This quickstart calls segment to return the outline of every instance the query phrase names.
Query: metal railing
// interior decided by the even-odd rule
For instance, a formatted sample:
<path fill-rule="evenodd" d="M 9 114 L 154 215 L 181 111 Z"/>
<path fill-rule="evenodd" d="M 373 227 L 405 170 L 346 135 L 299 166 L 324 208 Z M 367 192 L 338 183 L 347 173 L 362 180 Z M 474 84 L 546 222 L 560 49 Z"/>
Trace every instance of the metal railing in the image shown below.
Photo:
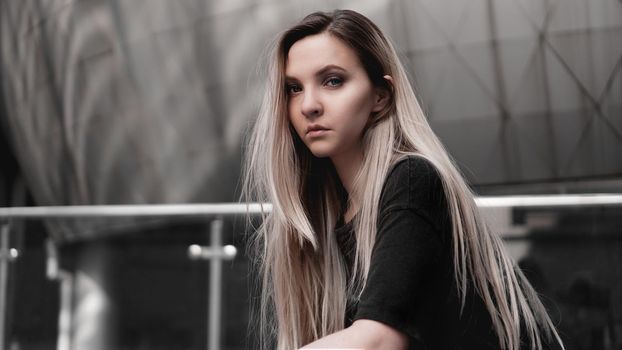
<path fill-rule="evenodd" d="M 98 217 L 138 217 L 179 216 L 233 216 L 247 214 L 253 215 L 272 211 L 272 205 L 268 203 L 215 203 L 213 204 L 164 204 L 142 205 L 100 205 L 64 206 L 9 207 L 0 208 L 0 219 L 21 218 L 75 218 Z M 578 194 L 568 195 L 528 195 L 506 196 L 482 196 L 474 198 L 479 207 L 531 207 L 554 206 L 588 206 L 611 205 L 622 205 L 622 194 Z"/>
<path fill-rule="evenodd" d="M 232 260 L 237 254 L 237 247 L 230 245 L 222 246 L 223 217 L 247 214 L 257 215 L 271 210 L 271 204 L 220 203 L 216 204 L 111 205 L 76 206 L 20 207 L 0 208 L 0 221 L 5 221 L 0 227 L 0 350 L 5 350 L 5 331 L 8 264 L 19 257 L 18 249 L 10 248 L 9 235 L 10 226 L 7 220 L 18 219 L 82 218 L 157 217 L 201 217 L 207 219 L 211 218 L 209 246 L 192 245 L 188 247 L 188 258 L 195 260 L 210 260 L 207 343 L 209 350 L 220 350 L 220 326 L 222 291 L 222 260 Z M 58 350 L 71 350 L 70 334 L 72 330 L 71 310 L 72 298 L 72 275 L 58 268 L 58 252 L 51 240 L 46 243 L 47 261 L 47 276 L 61 281 L 59 321 Z"/>
<path fill-rule="evenodd" d="M 210 260 L 209 299 L 207 343 L 209 350 L 220 350 L 220 322 L 222 291 L 222 260 L 231 260 L 237 255 L 237 249 L 233 246 L 222 246 L 223 217 L 248 214 L 253 215 L 270 212 L 272 208 L 271 204 L 263 203 L 217 203 L 215 204 L 172 204 L 150 205 L 108 205 L 74 206 L 20 207 L 0 208 L 0 222 L 4 222 L 0 229 L 0 350 L 5 350 L 6 289 L 8 277 L 8 264 L 19 258 L 19 251 L 10 247 L 8 219 L 88 218 L 117 217 L 195 217 L 212 218 L 210 236 L 210 245 L 206 247 L 195 245 L 188 247 L 188 258 Z M 571 206 L 612 206 L 622 205 L 622 194 L 580 194 L 576 195 L 489 196 L 475 198 L 478 207 L 483 208 L 548 207 Z M 68 350 L 72 347 L 69 340 L 71 328 L 71 297 L 66 294 L 71 292 L 70 276 L 66 276 L 65 283 L 61 283 L 61 308 L 59 318 L 58 350 Z M 63 276 L 58 270 L 54 246 L 50 244 L 47 248 L 48 256 L 48 276 L 57 275 L 63 282 Z"/>

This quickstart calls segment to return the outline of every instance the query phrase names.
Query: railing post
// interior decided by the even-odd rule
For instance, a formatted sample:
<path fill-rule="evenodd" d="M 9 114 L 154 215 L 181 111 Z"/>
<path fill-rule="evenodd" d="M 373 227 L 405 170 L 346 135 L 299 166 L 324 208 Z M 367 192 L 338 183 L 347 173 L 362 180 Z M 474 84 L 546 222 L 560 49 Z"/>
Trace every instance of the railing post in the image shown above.
<path fill-rule="evenodd" d="M 17 250 L 10 247 L 10 225 L 7 221 L 0 224 L 0 350 L 4 350 L 6 347 L 6 332 L 7 304 L 8 276 L 9 263 L 17 258 L 19 254 Z"/>
<path fill-rule="evenodd" d="M 8 254 L 5 258 L 5 252 L 8 252 L 9 248 L 8 246 L 9 242 L 9 223 L 2 223 L 0 230 L 0 280 L 0 350 L 5 350 L 5 326 L 6 328 L 5 322 L 7 314 L 6 301 L 7 294 L 8 272 Z"/>
<path fill-rule="evenodd" d="M 221 311 L 222 289 L 222 263 L 221 258 L 215 257 L 210 263 L 209 294 L 209 303 L 208 346 L 208 350 L 220 350 Z M 223 220 L 219 218 L 211 221 L 210 244 L 210 248 L 214 250 L 222 248 L 222 238 Z"/>
<path fill-rule="evenodd" d="M 210 231 L 210 246 L 206 247 L 202 247 L 198 245 L 191 245 L 188 250 L 189 257 L 194 260 L 210 260 L 209 287 L 208 315 L 207 350 L 220 350 L 221 320 L 222 286 L 222 260 L 231 260 L 237 255 L 237 250 L 233 245 L 222 246 L 222 240 L 223 222 L 222 218 L 217 218 L 211 222 Z"/>

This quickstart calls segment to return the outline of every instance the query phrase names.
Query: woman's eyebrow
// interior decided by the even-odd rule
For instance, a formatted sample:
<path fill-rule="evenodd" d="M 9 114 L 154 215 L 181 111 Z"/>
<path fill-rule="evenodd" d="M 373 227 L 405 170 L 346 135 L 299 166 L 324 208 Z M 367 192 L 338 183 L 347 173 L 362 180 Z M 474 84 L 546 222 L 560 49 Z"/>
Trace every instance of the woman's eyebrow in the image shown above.
<path fill-rule="evenodd" d="M 315 73 L 315 76 L 319 76 L 325 74 L 327 71 L 332 70 L 338 70 L 344 72 L 348 72 L 343 68 L 337 65 L 332 64 L 328 64 L 320 69 Z M 292 80 L 298 80 L 294 77 L 288 76 L 285 76 L 285 79 L 289 81 Z"/>
<path fill-rule="evenodd" d="M 327 65 L 322 68 L 315 73 L 316 76 L 322 75 L 328 71 L 331 70 L 339 70 L 345 72 L 347 70 L 337 65 L 332 64 L 328 64 L 330 65 Z"/>

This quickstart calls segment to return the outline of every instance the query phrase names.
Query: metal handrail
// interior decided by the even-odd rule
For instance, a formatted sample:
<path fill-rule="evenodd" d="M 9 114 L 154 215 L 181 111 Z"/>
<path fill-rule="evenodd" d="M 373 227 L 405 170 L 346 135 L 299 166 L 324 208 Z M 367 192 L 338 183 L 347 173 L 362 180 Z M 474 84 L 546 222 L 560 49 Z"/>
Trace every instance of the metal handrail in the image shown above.
<path fill-rule="evenodd" d="M 138 205 L 89 205 L 67 206 L 44 206 L 22 207 L 0 207 L 0 218 L 57 218 L 112 217 L 147 217 L 170 216 L 218 216 L 222 217 L 234 215 L 249 214 L 255 215 L 270 212 L 272 208 L 272 204 L 262 203 L 215 203 L 211 204 L 160 204 Z"/>
<path fill-rule="evenodd" d="M 0 207 L 0 218 L 49 218 L 94 217 L 143 217 L 166 216 L 226 216 L 246 214 L 256 215 L 269 212 L 273 209 L 270 203 L 212 203 L 208 204 L 171 204 L 127 205 L 95 205 L 61 206 L 6 207 Z M 493 207 L 545 207 L 568 206 L 597 206 L 622 205 L 622 194 L 594 193 L 596 194 L 530 195 L 500 196 L 479 196 L 474 199 L 476 203 L 480 208 Z"/>
<path fill-rule="evenodd" d="M 533 207 L 590 206 L 622 205 L 622 194 L 595 193 L 591 194 L 573 194 L 551 195 L 525 195 L 503 196 L 483 196 L 475 198 L 478 207 Z"/>

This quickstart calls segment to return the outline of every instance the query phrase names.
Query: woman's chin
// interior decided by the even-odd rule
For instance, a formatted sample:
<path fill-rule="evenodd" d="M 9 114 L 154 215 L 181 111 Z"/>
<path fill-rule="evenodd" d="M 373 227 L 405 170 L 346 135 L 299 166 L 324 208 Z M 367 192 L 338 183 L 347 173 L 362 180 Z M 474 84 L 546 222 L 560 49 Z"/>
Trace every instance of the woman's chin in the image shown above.
<path fill-rule="evenodd" d="M 332 152 L 329 151 L 324 149 L 316 149 L 310 148 L 311 153 L 316 157 L 319 158 L 326 158 L 331 156 Z"/>
<path fill-rule="evenodd" d="M 332 147 L 325 147 L 329 145 L 323 144 L 319 142 L 312 142 L 314 143 L 309 143 L 306 145 L 308 149 L 314 157 L 321 158 L 331 157 L 331 156 L 334 152 L 334 148 Z"/>

